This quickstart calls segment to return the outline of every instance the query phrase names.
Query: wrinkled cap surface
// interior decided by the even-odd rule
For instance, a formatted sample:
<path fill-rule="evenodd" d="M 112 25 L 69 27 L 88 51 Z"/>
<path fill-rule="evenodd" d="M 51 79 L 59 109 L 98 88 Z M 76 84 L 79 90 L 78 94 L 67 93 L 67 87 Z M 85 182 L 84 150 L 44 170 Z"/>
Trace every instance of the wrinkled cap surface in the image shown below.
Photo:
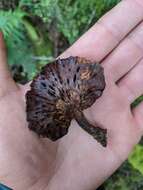
<path fill-rule="evenodd" d="M 105 87 L 105 82 L 103 69 L 100 64 L 89 61 L 83 58 L 75 57 L 70 57 L 65 59 L 58 59 L 53 62 L 48 64 L 42 68 L 41 72 L 35 77 L 31 84 L 31 90 L 27 92 L 26 97 L 27 101 L 27 105 L 26 109 L 27 113 L 27 120 L 29 123 L 29 128 L 33 130 L 40 135 L 44 137 L 47 137 L 54 141 L 63 136 L 67 134 L 69 126 L 71 121 L 74 117 L 75 110 L 79 110 L 81 111 L 89 107 L 101 96 L 103 91 Z"/>

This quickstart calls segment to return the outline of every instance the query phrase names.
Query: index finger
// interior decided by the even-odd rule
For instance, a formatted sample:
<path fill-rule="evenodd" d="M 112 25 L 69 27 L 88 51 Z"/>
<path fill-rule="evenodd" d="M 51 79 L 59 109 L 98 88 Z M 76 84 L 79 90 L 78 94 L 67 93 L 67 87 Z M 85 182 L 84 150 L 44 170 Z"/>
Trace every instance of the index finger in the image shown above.
<path fill-rule="evenodd" d="M 143 20 L 143 1 L 141 0 L 123 0 L 115 7 L 105 15 L 92 27 L 82 36 L 68 49 L 61 55 L 61 57 L 65 57 L 73 55 L 73 56 L 77 55 L 78 56 L 89 58 L 92 60 L 100 61 L 111 52 L 130 31 Z"/>

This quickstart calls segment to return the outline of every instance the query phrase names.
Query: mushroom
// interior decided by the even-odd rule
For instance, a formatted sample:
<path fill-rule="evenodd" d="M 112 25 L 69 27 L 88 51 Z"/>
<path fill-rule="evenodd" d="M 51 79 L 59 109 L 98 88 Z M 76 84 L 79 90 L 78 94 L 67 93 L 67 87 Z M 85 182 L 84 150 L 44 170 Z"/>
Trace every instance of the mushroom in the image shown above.
<path fill-rule="evenodd" d="M 27 115 L 28 127 L 42 137 L 46 137 L 54 141 L 62 137 L 67 134 L 72 119 L 75 119 L 81 128 L 82 128 L 96 139 L 104 148 L 107 144 L 107 130 L 102 128 L 96 123 L 94 127 L 85 117 L 83 111 L 93 105 L 97 98 L 101 96 L 105 87 L 105 83 L 104 72 L 102 67 L 99 63 L 92 62 L 84 58 L 76 57 L 71 57 L 63 59 L 58 59 L 46 65 L 42 68 L 40 73 L 35 77 L 31 84 L 31 88 L 26 94 L 26 109 Z"/>

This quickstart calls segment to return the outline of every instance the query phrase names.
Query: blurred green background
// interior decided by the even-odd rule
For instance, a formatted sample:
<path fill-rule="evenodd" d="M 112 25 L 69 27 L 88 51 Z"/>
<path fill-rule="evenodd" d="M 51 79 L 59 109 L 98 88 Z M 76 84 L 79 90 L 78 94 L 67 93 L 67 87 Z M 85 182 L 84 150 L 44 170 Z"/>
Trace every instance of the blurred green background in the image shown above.
<path fill-rule="evenodd" d="M 16 81 L 24 84 L 25 83 L 32 78 L 41 67 L 56 57 L 68 47 L 91 26 L 104 14 L 118 3 L 121 0 L 0 0 L 0 29 L 3 33 L 7 45 L 8 53 L 8 62 L 10 66 L 13 77 Z M 143 190 L 143 140 L 135 147 L 133 152 L 125 163 L 97 190 Z M 132 104 L 132 106 L 136 106 L 143 98 L 141 97 Z"/>

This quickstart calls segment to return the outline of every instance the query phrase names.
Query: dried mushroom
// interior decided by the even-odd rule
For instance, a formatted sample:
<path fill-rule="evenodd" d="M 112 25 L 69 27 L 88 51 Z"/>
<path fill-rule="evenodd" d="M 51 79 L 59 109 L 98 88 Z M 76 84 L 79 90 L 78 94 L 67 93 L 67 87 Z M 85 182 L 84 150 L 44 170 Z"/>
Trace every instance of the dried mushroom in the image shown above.
<path fill-rule="evenodd" d="M 107 130 L 102 128 L 99 126 L 94 126 L 88 122 L 83 113 L 83 110 L 93 105 L 97 98 L 101 96 L 103 91 L 105 87 L 105 81 L 103 69 L 100 64 L 95 63 L 80 57 L 69 57 L 65 59 L 58 59 L 53 62 L 48 64 L 42 68 L 41 72 L 35 77 L 31 84 L 31 90 L 27 92 L 26 97 L 27 101 L 27 105 L 26 109 L 27 113 L 27 120 L 29 123 L 28 128 L 34 131 L 38 134 L 43 137 L 47 137 L 54 141 L 60 138 L 68 133 L 68 129 L 70 125 L 72 119 L 75 119 L 79 125 L 81 127 L 87 132 L 91 135 L 99 142 L 104 146 L 106 146 L 107 142 L 106 136 Z"/>

